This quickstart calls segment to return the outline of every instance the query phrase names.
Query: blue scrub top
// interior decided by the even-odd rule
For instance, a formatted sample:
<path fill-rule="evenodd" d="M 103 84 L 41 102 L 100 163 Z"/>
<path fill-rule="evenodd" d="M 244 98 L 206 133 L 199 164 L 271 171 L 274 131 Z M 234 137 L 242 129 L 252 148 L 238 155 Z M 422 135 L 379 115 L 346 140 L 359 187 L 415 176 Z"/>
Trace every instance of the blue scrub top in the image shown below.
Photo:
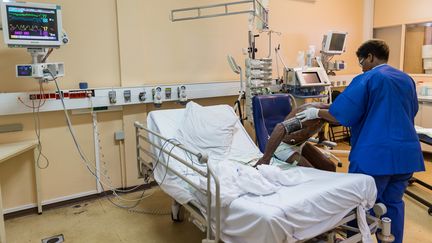
<path fill-rule="evenodd" d="M 351 128 L 352 135 L 349 172 L 356 173 L 362 173 L 370 175 L 390 175 L 411 173 L 425 170 L 423 157 L 419 140 L 414 127 L 414 118 L 418 110 L 418 101 L 414 82 L 410 76 L 388 65 L 381 65 L 354 78 L 350 85 L 336 99 L 330 107 L 329 112 L 343 125 Z"/>

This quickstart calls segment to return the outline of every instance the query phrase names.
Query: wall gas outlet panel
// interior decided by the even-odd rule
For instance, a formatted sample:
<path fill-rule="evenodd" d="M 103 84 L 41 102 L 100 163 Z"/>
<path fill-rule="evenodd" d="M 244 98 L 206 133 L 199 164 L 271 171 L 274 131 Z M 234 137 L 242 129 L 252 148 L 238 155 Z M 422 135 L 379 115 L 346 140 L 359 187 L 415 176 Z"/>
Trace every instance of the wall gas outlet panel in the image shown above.
<path fill-rule="evenodd" d="M 153 101 L 155 106 L 157 107 L 161 107 L 162 103 L 162 88 L 160 87 L 154 87 L 156 88 L 152 89 L 153 97 Z"/>
<path fill-rule="evenodd" d="M 186 90 L 186 86 L 182 85 L 183 86 L 178 87 L 178 100 L 180 104 L 184 105 L 186 104 L 188 99 L 187 96 Z"/>
<path fill-rule="evenodd" d="M 115 104 L 117 102 L 116 97 L 116 91 L 112 90 L 114 91 L 109 91 L 108 94 L 108 96 L 110 104 Z"/>
<path fill-rule="evenodd" d="M 170 100 L 172 96 L 172 89 L 170 88 L 165 88 L 165 100 Z"/>
<path fill-rule="evenodd" d="M 127 103 L 131 102 L 131 90 L 124 90 L 123 94 L 124 96 L 124 102 Z"/>
<path fill-rule="evenodd" d="M 139 101 L 144 102 L 146 99 L 146 92 L 144 89 L 144 91 L 139 93 L 138 97 Z"/>

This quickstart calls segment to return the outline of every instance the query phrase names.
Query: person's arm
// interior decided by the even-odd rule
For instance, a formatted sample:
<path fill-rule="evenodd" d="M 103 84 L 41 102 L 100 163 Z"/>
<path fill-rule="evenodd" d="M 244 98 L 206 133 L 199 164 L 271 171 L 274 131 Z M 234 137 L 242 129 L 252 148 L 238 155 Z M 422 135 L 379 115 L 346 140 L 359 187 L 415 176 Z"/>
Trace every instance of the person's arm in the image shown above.
<path fill-rule="evenodd" d="M 328 122 L 333 124 L 337 124 L 339 123 L 337 119 L 332 115 L 330 113 L 328 109 L 321 109 L 313 107 L 310 107 L 305 110 L 296 114 L 296 117 L 302 121 L 303 122 L 310 120 L 318 119 L 322 119 Z"/>
<path fill-rule="evenodd" d="M 262 158 L 256 163 L 255 167 L 261 164 L 269 164 L 270 161 L 275 151 L 283 139 L 285 135 L 286 131 L 284 127 L 281 123 L 280 123 L 275 126 L 275 127 L 270 137 L 266 146 L 264 154 Z"/>
<path fill-rule="evenodd" d="M 332 115 L 330 113 L 328 109 L 319 109 L 318 113 L 318 117 L 325 120 L 326 121 L 332 124 L 339 124 L 339 123 L 336 118 Z"/>

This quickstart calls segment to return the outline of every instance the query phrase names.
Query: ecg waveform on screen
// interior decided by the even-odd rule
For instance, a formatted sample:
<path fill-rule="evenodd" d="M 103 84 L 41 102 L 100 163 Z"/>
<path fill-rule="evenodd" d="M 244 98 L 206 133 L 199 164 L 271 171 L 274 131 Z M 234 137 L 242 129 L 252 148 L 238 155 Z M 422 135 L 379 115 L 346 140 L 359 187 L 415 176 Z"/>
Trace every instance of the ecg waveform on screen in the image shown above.
<path fill-rule="evenodd" d="M 16 14 L 11 14 L 9 17 L 9 30 L 12 31 L 46 31 L 48 30 L 48 26 L 46 26 L 49 20 L 47 15 L 45 14 L 34 14 L 18 13 Z"/>

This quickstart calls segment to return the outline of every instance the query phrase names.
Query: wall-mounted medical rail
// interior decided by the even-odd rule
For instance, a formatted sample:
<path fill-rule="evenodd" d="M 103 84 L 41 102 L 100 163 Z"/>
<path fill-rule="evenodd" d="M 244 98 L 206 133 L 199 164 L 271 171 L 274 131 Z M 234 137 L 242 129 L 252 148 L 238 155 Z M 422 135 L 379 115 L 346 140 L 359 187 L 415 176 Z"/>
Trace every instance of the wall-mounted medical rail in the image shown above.
<path fill-rule="evenodd" d="M 174 22 L 179 21 L 191 20 L 224 16 L 234 15 L 241 14 L 245 14 L 249 13 L 260 19 L 268 27 L 268 11 L 259 0 L 244 0 L 244 1 L 240 1 L 225 3 L 202 6 L 196 7 L 184 8 L 172 10 L 170 16 L 170 20 Z M 243 8 L 240 10 L 232 10 L 229 8 L 234 6 L 239 8 Z M 210 13 L 206 13 L 207 10 Z"/>
<path fill-rule="evenodd" d="M 149 160 L 142 158 L 143 153 L 149 156 L 154 162 L 158 161 L 158 165 L 163 166 L 166 170 L 175 175 L 202 194 L 207 197 L 207 203 L 204 216 L 203 213 L 197 213 L 195 209 L 188 205 L 182 205 L 190 212 L 192 217 L 200 222 L 200 224 L 205 226 L 206 234 L 206 238 L 202 242 L 209 243 L 214 243 L 219 242 L 220 236 L 220 214 L 221 210 L 220 193 L 220 183 L 213 170 L 208 165 L 206 171 L 171 153 L 173 152 L 154 142 L 150 138 L 151 136 L 156 137 L 161 140 L 161 144 L 169 144 L 178 148 L 195 157 L 200 164 L 207 164 L 208 160 L 207 156 L 193 150 L 182 145 L 175 141 L 166 138 L 160 134 L 149 129 L 139 122 L 134 123 L 136 134 L 136 149 L 137 155 L 138 171 L 143 171 L 141 167 L 142 165 L 146 166 L 150 174 L 153 169 L 154 164 L 147 162 Z M 181 173 L 170 167 L 168 163 L 158 160 L 159 156 L 152 152 L 152 146 L 156 152 L 157 151 L 171 157 L 191 169 L 198 174 L 206 178 L 207 186 L 207 190 L 205 190 Z M 215 209 L 212 210 L 212 205 L 211 180 L 213 180 L 215 185 Z M 212 230 L 212 222 L 215 222 L 215 232 L 213 237 Z M 212 211 L 216 214 L 212 217 Z"/>

